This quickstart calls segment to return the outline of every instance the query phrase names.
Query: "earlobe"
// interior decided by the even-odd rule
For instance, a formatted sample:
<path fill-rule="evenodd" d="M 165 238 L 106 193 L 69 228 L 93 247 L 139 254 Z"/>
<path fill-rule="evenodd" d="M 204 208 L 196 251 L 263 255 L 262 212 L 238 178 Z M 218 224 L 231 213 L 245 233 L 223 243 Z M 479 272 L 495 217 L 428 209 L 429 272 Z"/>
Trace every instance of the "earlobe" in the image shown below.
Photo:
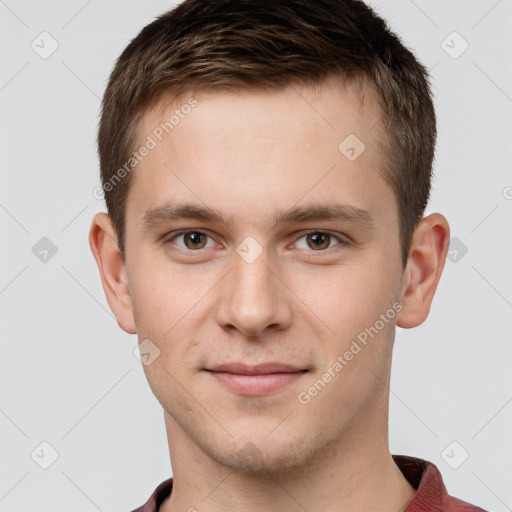
<path fill-rule="evenodd" d="M 126 268 L 118 245 L 116 233 L 110 218 L 106 213 L 97 213 L 93 219 L 89 234 L 89 244 L 99 270 L 103 288 L 109 305 L 115 316 L 120 327 L 129 334 L 137 333 L 133 312 L 133 306 L 128 283 Z"/>
<path fill-rule="evenodd" d="M 410 328 L 418 326 L 425 321 L 429 314 L 431 303 L 438 285 L 446 260 L 450 236 L 449 224 L 443 215 L 435 213 L 422 219 L 415 230 L 407 264 L 403 277 L 401 295 L 403 308 L 397 316 L 397 326 L 404 328 Z"/>

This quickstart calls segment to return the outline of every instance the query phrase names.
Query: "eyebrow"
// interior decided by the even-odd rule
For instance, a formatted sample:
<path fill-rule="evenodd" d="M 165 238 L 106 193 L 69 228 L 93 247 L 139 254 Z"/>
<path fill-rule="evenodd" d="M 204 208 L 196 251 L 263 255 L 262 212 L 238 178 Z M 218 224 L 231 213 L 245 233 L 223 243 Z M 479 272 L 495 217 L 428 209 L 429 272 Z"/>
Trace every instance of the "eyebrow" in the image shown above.
<path fill-rule="evenodd" d="M 352 205 L 335 203 L 328 204 L 315 204 L 302 207 L 294 207 L 289 210 L 277 209 L 273 216 L 272 229 L 280 224 L 290 224 L 304 222 L 329 221 L 337 221 L 358 224 L 364 227 L 371 228 L 375 226 L 375 220 L 367 210 Z M 197 221 L 222 223 L 232 229 L 232 217 L 227 217 L 221 212 L 199 204 L 166 202 L 162 205 L 145 211 L 142 222 L 143 228 L 149 230 L 172 221 L 184 219 L 192 219 Z"/>

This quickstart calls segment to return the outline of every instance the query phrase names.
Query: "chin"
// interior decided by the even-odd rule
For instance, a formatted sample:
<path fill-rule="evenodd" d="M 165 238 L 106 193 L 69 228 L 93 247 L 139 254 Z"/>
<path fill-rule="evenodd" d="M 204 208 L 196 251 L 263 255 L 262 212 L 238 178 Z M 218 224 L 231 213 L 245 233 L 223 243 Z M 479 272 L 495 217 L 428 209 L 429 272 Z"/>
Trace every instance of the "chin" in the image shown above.
<path fill-rule="evenodd" d="M 273 442 L 264 438 L 255 442 L 243 441 L 221 450 L 214 450 L 212 446 L 204 447 L 209 456 L 221 464 L 241 474 L 260 476 L 267 475 L 273 478 L 291 473 L 304 466 L 317 453 L 317 446 L 306 446 L 303 440 L 280 439 L 277 435 Z"/>

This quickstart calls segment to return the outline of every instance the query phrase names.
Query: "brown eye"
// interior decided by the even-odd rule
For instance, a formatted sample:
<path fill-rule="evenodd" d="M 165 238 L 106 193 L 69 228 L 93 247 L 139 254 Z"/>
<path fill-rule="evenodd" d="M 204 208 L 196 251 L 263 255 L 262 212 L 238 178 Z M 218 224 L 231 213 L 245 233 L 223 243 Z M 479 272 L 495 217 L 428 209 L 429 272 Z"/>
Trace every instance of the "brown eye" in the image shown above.
<path fill-rule="evenodd" d="M 317 231 L 313 230 L 299 238 L 295 244 L 296 248 L 307 250 L 311 252 L 310 250 L 321 252 L 328 252 L 326 251 L 338 245 L 342 246 L 347 243 L 342 238 L 327 232 Z"/>
<path fill-rule="evenodd" d="M 317 232 L 315 233 L 311 233 L 305 236 L 309 247 L 316 250 L 319 249 L 324 249 L 328 247 L 330 243 L 330 235 L 326 233 Z"/>
<path fill-rule="evenodd" d="M 196 249 L 201 249 L 205 247 L 207 235 L 199 232 L 190 232 L 188 233 L 184 233 L 179 236 L 182 236 L 185 243 L 186 248 L 191 250 Z"/>
<path fill-rule="evenodd" d="M 214 247 L 215 244 L 211 237 L 205 233 L 198 231 L 194 231 L 190 230 L 175 234 L 164 242 L 170 245 L 175 245 L 183 250 L 194 251 L 198 251 L 202 249 Z"/>

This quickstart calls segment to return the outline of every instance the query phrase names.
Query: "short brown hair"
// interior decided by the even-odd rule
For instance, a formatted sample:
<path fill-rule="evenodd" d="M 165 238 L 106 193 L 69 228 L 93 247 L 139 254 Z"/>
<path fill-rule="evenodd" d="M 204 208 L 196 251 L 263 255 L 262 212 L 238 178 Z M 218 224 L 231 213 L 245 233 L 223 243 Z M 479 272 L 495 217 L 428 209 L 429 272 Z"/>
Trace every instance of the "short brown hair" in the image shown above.
<path fill-rule="evenodd" d="M 381 106 L 386 161 L 381 172 L 395 193 L 398 206 L 402 263 L 405 268 L 414 230 L 421 219 L 429 199 L 436 134 L 436 120 L 427 70 L 389 29 L 384 20 L 360 0 L 186 0 L 144 27 L 120 55 L 111 74 L 103 99 L 98 134 L 98 148 L 101 176 L 107 208 L 117 234 L 121 254 L 125 257 L 125 212 L 131 174 L 126 172 L 126 165 L 137 144 L 141 116 L 168 94 L 178 98 L 192 91 L 280 90 L 292 84 L 319 85 L 328 77 L 338 76 L 347 80 L 360 80 L 377 90 Z M 124 165 L 123 179 L 112 180 Z"/>

